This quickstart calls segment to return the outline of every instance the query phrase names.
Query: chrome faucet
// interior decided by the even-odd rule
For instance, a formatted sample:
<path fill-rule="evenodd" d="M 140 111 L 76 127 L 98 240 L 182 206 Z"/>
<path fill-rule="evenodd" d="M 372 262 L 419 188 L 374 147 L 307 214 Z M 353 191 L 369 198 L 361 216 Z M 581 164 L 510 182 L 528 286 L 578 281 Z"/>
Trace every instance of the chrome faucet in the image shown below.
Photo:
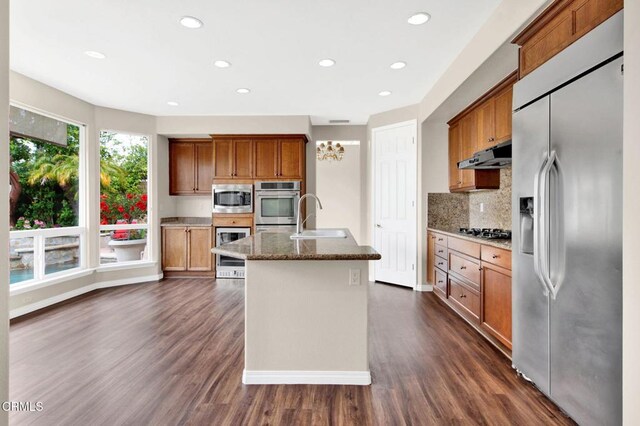
<path fill-rule="evenodd" d="M 303 225 L 306 221 L 312 214 L 307 215 L 307 217 L 303 220 L 301 220 L 302 202 L 307 197 L 313 197 L 316 201 L 319 208 L 322 209 L 322 205 L 318 197 L 311 193 L 307 193 L 302 196 L 299 200 L 298 205 L 297 219 L 296 228 L 296 234 L 300 234 L 303 230 Z"/>

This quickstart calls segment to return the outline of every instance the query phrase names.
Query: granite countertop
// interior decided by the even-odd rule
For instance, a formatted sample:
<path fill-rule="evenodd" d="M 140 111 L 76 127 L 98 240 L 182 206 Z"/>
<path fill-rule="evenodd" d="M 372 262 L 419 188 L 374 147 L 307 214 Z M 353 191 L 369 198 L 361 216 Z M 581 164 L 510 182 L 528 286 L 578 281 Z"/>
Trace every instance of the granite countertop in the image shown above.
<path fill-rule="evenodd" d="M 347 234 L 347 238 L 333 238 L 298 240 L 290 240 L 291 232 L 262 232 L 212 249 L 213 253 L 249 260 L 379 260 L 382 256 L 369 246 L 359 246 L 348 229 L 343 229 Z"/>
<path fill-rule="evenodd" d="M 212 226 L 212 221 L 211 217 L 170 217 L 166 218 L 161 218 L 161 226 Z"/>
<path fill-rule="evenodd" d="M 461 239 L 470 241 L 486 245 L 504 249 L 511 250 L 512 248 L 511 240 L 492 240 L 469 235 L 464 234 L 460 234 L 458 229 L 449 229 L 427 228 L 430 231 L 436 232 L 455 237 Z"/>

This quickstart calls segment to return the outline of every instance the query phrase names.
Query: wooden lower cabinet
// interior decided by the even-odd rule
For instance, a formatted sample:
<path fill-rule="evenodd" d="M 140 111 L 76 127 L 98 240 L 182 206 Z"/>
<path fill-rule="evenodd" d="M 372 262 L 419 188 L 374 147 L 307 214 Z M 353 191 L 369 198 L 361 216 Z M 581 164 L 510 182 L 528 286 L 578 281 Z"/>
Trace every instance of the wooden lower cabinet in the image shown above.
<path fill-rule="evenodd" d="M 427 237 L 427 275 L 428 283 L 432 284 L 434 293 L 476 328 L 483 336 L 503 350 L 512 350 L 511 254 L 510 250 L 455 237 L 428 230 Z"/>
<path fill-rule="evenodd" d="M 510 270 L 484 262 L 482 264 L 482 307 L 481 326 L 490 333 L 509 349 L 512 349 L 512 307 L 511 272 Z"/>
<path fill-rule="evenodd" d="M 213 238 L 211 226 L 168 226 L 162 228 L 162 265 L 163 271 L 171 273 L 190 273 L 187 275 L 194 275 L 200 273 L 204 273 L 209 276 L 213 271 L 213 256 L 211 252 Z"/>

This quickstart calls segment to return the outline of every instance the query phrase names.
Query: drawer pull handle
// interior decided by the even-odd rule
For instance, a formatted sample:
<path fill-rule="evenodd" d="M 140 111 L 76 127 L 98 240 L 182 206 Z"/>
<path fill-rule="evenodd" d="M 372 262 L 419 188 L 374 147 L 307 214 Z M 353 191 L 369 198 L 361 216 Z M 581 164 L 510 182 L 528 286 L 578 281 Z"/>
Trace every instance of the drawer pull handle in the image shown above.
<path fill-rule="evenodd" d="M 460 266 L 461 271 L 462 270 L 466 269 L 466 266 L 462 265 L 463 266 Z"/>
<path fill-rule="evenodd" d="M 441 280 L 439 280 L 438 283 L 441 284 L 444 282 Z"/>
<path fill-rule="evenodd" d="M 443 265 L 443 262 L 438 262 L 439 267 L 440 266 Z"/>
<path fill-rule="evenodd" d="M 492 254 L 492 258 L 495 259 L 499 258 L 499 255 L 494 254 L 493 256 Z"/>

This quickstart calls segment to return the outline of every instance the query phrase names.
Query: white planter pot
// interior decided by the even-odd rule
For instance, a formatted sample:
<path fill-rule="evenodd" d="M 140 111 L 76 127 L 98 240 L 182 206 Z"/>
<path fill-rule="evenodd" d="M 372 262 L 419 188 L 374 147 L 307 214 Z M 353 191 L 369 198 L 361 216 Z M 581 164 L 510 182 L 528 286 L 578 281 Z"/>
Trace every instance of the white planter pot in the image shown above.
<path fill-rule="evenodd" d="M 114 251 L 118 262 L 141 260 L 147 241 L 145 237 L 144 239 L 126 240 L 111 240 L 108 244 Z"/>

